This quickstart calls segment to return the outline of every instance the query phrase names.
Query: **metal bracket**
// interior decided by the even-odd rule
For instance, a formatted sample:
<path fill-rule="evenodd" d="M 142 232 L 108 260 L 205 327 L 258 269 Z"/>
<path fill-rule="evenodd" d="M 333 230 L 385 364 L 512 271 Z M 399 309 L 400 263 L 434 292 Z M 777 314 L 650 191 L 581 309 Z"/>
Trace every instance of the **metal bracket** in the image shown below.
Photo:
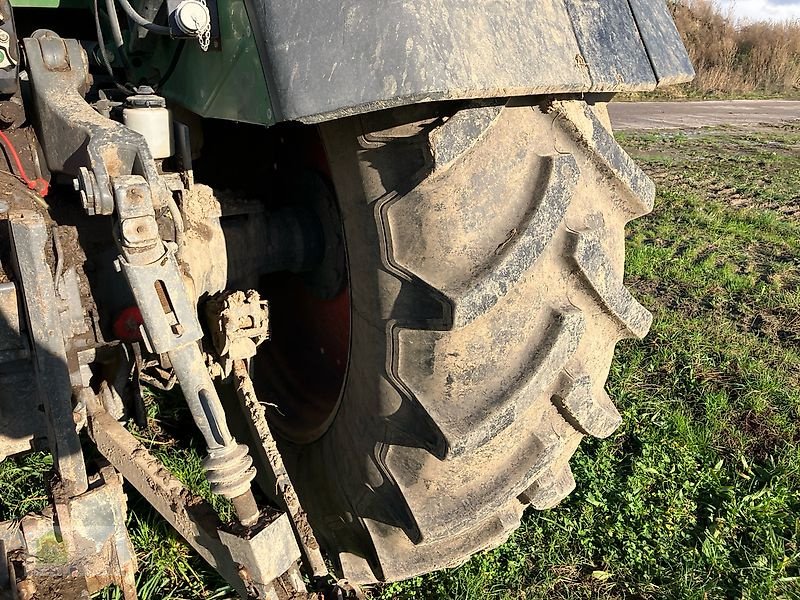
<path fill-rule="evenodd" d="M 77 40 L 61 38 L 50 30 L 37 30 L 32 37 L 23 40 L 33 96 L 38 137 L 43 148 L 48 167 L 51 171 L 64 173 L 76 178 L 76 190 L 80 192 L 85 209 L 91 214 L 111 215 L 114 208 L 112 180 L 120 176 L 135 174 L 143 176 L 152 190 L 153 200 L 157 206 L 164 206 L 170 197 L 170 192 L 159 174 L 144 137 L 120 124 L 102 116 L 85 101 L 84 94 L 88 91 L 90 80 L 87 55 Z"/>
<path fill-rule="evenodd" d="M 48 441 L 68 496 L 75 496 L 86 491 L 88 484 L 80 442 L 74 426 L 72 403 L 72 390 L 60 313 L 52 274 L 47 262 L 46 249 L 49 237 L 43 216 L 32 211 L 15 211 L 9 218 L 12 244 L 31 338 L 39 400 L 44 405 L 48 428 Z"/>
<path fill-rule="evenodd" d="M 319 579 L 328 576 L 328 570 L 321 553 L 320 546 L 309 523 L 284 464 L 279 450 L 268 424 L 264 408 L 256 395 L 246 362 L 240 359 L 233 361 L 233 377 L 237 393 L 243 410 L 249 417 L 248 421 L 257 439 L 261 442 L 260 452 L 265 456 L 276 481 L 276 487 L 290 517 L 306 562 L 312 574 Z"/>
<path fill-rule="evenodd" d="M 122 478 L 109 466 L 104 466 L 88 492 L 65 501 L 56 500 L 55 509 L 40 515 L 27 515 L 19 522 L 0 522 L 0 589 L 10 583 L 17 592 L 18 598 L 83 598 L 112 584 L 119 586 L 126 600 L 136 600 L 135 574 L 137 567 L 136 556 L 126 530 L 126 497 L 122 488 Z"/>

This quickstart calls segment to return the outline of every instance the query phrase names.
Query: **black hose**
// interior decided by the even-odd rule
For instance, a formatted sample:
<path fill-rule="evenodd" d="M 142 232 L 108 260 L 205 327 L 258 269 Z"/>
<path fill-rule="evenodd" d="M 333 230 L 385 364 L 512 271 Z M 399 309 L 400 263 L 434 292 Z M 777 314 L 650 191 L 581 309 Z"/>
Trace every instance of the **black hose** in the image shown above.
<path fill-rule="evenodd" d="M 186 44 L 186 39 L 181 39 L 178 43 L 177 47 L 173 54 L 169 65 L 157 84 L 154 86 L 156 90 L 160 90 L 172 75 L 176 68 L 181 57 L 184 48 Z"/>
<path fill-rule="evenodd" d="M 136 24 L 150 32 L 159 35 L 171 35 L 171 31 L 169 27 L 156 24 L 140 15 L 127 0 L 116 0 L 128 17 Z"/>
<path fill-rule="evenodd" d="M 108 74 L 116 87 L 121 91 L 127 95 L 134 93 L 131 89 L 118 82 L 113 72 L 110 59 L 107 51 L 100 21 L 100 15 L 99 11 L 98 0 L 94 0 L 93 5 L 97 39 L 98 39 L 100 59 Z"/>

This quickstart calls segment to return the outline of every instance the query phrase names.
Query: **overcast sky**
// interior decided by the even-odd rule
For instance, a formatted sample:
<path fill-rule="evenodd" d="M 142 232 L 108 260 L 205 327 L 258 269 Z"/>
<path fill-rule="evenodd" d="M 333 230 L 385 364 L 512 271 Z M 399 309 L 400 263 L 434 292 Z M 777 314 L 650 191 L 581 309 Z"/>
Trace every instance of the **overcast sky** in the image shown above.
<path fill-rule="evenodd" d="M 735 15 L 740 18 L 752 20 L 777 20 L 795 18 L 800 18 L 800 0 L 719 0 L 720 5 L 724 8 L 732 7 Z"/>

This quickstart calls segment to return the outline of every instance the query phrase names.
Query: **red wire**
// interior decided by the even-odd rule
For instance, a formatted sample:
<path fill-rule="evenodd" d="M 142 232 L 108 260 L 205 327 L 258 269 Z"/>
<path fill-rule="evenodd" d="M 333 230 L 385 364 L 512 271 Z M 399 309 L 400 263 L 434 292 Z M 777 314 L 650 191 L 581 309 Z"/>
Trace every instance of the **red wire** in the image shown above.
<path fill-rule="evenodd" d="M 36 192 L 43 197 L 47 196 L 49 189 L 49 184 L 46 180 L 39 178 L 33 180 L 28 177 L 25 171 L 18 154 L 11 141 L 1 130 L 0 132 L 0 140 L 12 158 L 19 172 L 20 179 L 26 184 L 28 188 Z"/>

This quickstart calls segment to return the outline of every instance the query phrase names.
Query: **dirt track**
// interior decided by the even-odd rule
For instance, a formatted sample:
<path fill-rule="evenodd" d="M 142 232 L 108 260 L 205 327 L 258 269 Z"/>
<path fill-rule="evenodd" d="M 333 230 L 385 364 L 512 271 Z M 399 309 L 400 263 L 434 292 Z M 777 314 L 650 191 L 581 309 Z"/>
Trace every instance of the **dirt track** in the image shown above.
<path fill-rule="evenodd" d="M 800 119 L 800 101 L 768 100 L 738 100 L 733 101 L 659 102 L 612 102 L 609 106 L 609 111 L 614 128 L 618 130 L 679 129 L 724 125 L 752 125 L 765 123 L 774 124 Z"/>

